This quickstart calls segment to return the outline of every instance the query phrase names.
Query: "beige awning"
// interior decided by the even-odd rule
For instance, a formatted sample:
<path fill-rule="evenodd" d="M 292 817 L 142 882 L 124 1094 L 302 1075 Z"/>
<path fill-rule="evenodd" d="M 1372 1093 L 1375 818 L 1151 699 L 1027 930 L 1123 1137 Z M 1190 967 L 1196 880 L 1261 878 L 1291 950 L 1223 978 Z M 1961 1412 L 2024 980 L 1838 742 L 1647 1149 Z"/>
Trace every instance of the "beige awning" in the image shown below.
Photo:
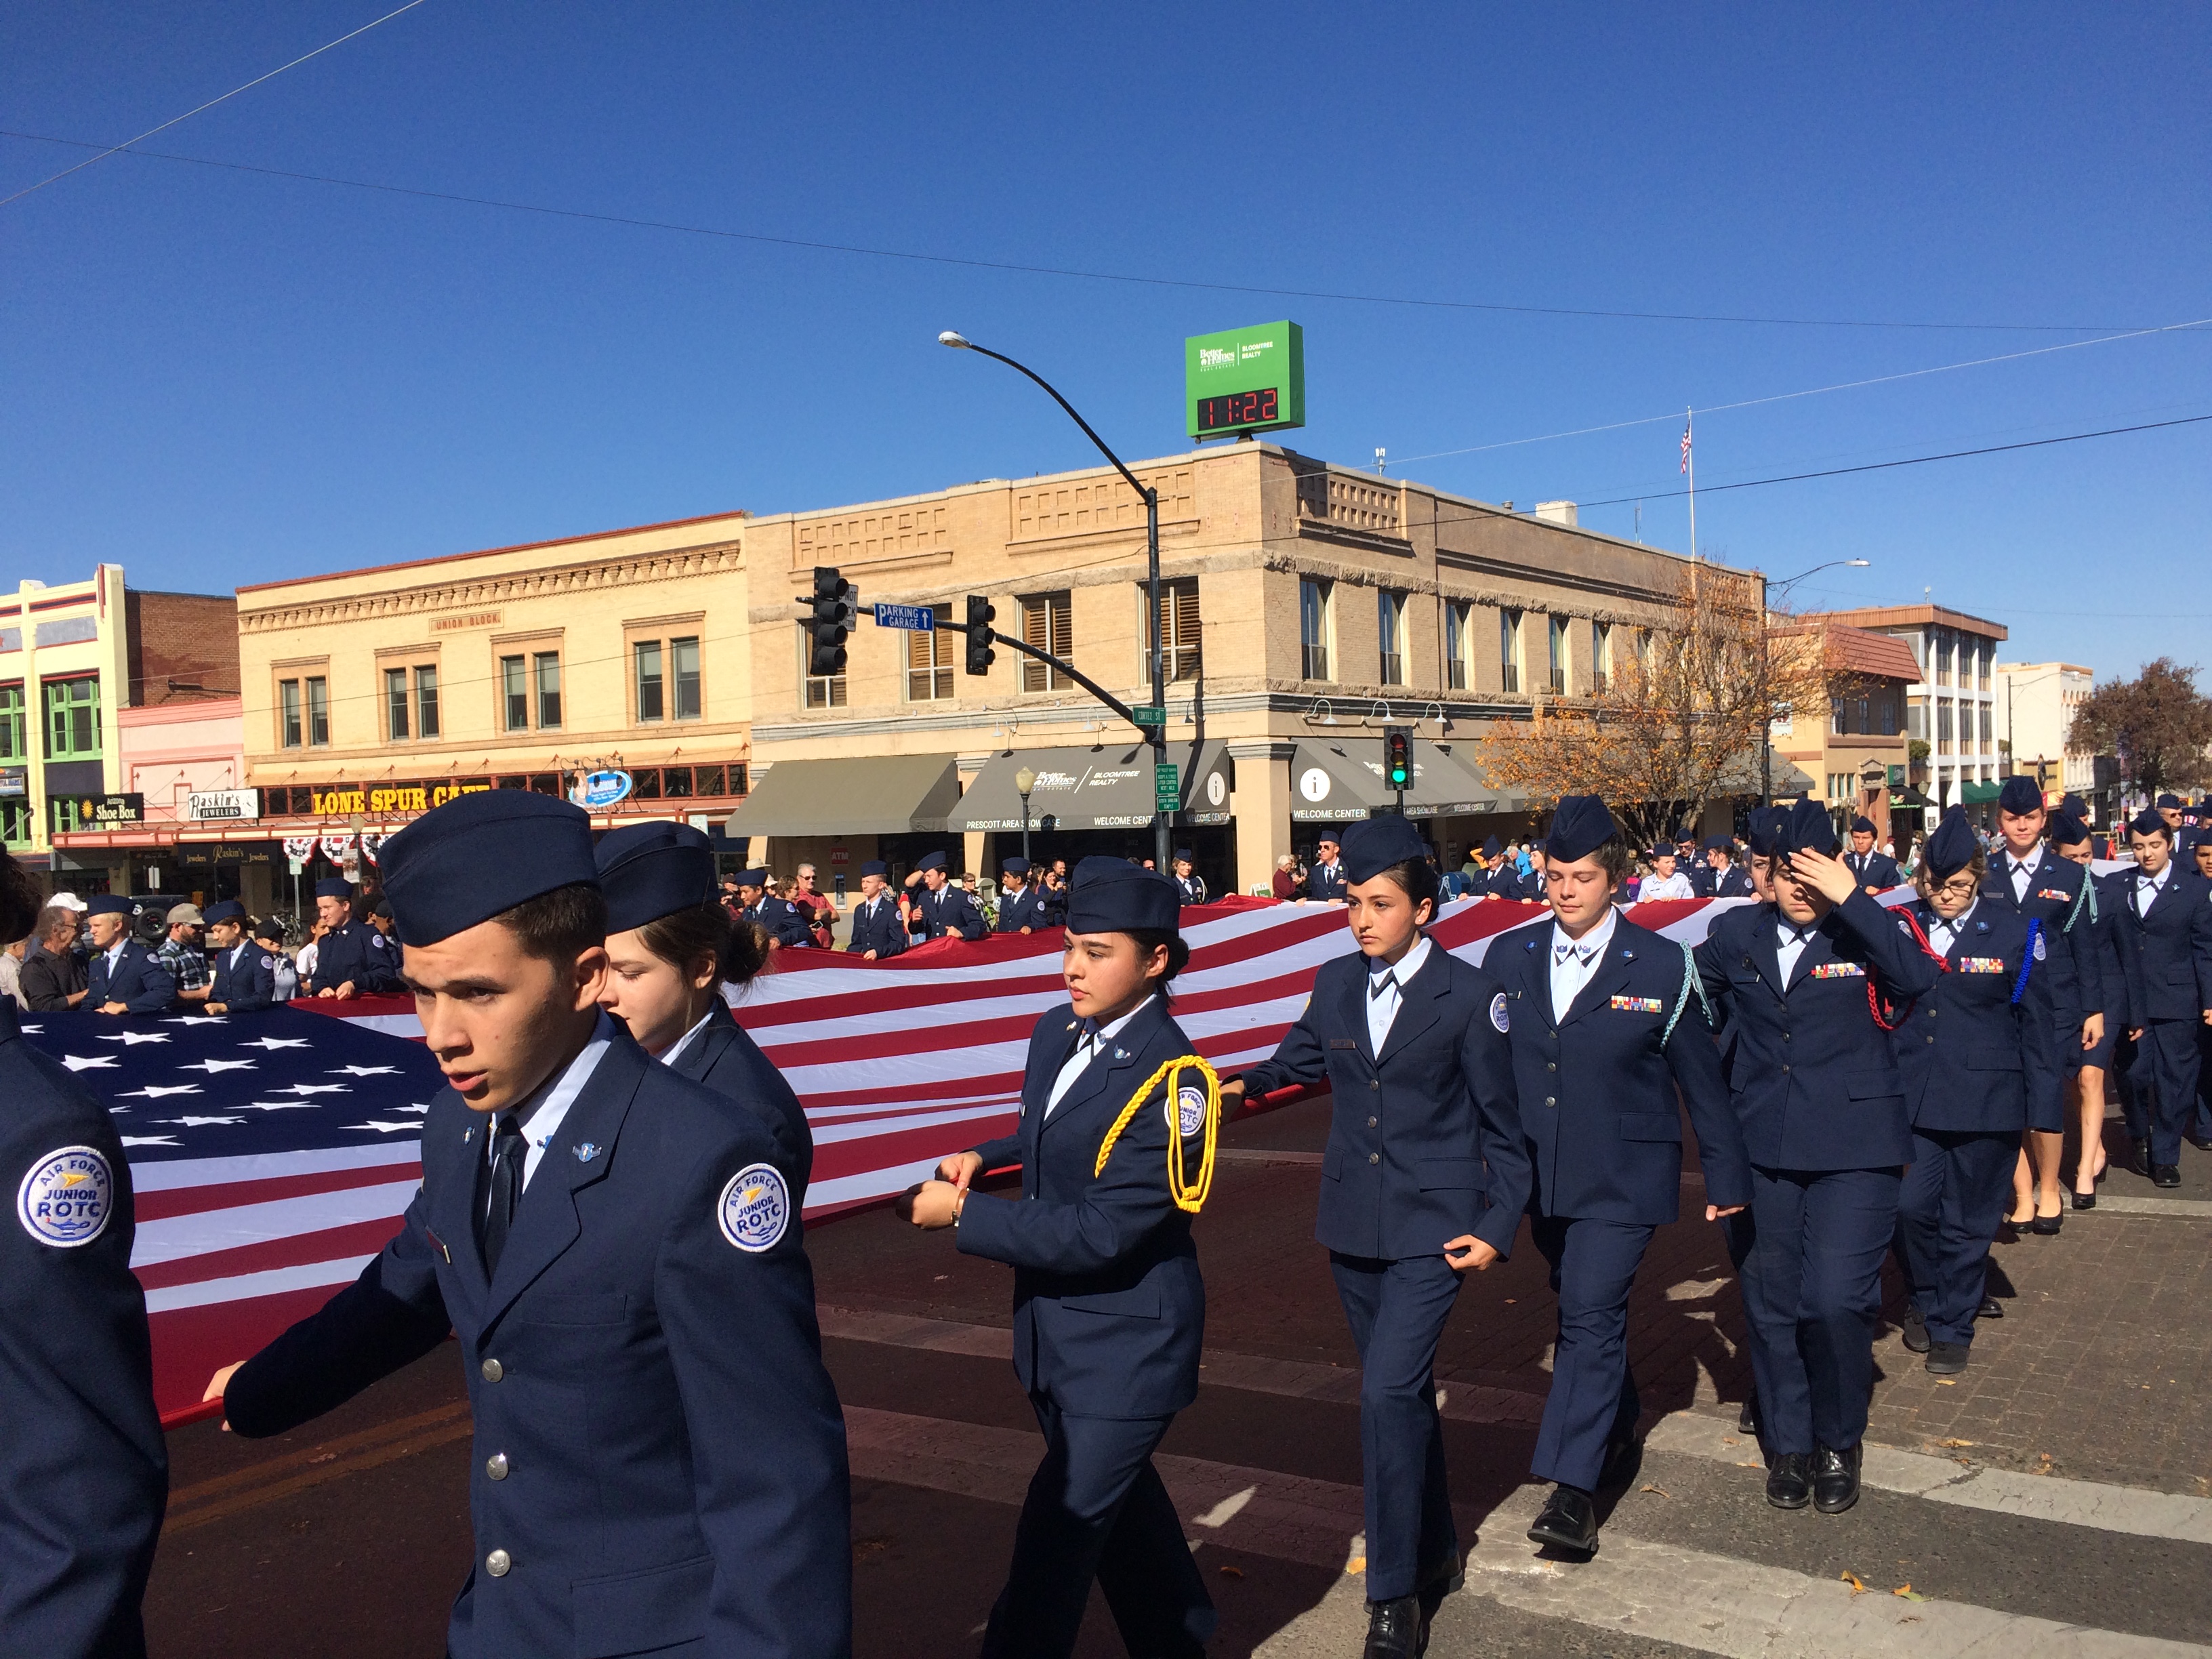
<path fill-rule="evenodd" d="M 960 799 L 957 760 L 952 755 L 903 755 L 869 757 L 784 760 L 759 775 L 747 799 L 725 820 L 724 833 L 731 838 L 943 832 Z"/>

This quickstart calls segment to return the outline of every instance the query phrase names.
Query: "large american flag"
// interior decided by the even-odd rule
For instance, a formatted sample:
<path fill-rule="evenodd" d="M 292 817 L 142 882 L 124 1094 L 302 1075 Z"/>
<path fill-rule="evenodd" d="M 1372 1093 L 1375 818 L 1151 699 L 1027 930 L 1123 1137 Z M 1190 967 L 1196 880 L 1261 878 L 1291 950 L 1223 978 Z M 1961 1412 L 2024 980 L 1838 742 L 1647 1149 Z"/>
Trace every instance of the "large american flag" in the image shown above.
<path fill-rule="evenodd" d="M 351 1279 L 393 1233 L 420 1181 L 420 1124 L 442 1080 L 406 997 L 307 1003 L 234 1018 L 32 1016 L 24 1034 L 108 1103 L 131 1164 L 139 1230 L 133 1264 L 146 1287 L 154 1334 L 156 1400 L 170 1423 L 199 1414 L 199 1393 L 216 1368 L 248 1354 Z M 880 963 L 810 949 L 787 951 L 736 1001 L 735 1012 L 800 1095 L 817 1145 L 806 1215 L 817 1218 L 886 1199 L 928 1174 L 940 1157 L 1013 1128 L 1030 1033 L 1039 1014 L 1065 998 L 1055 934 L 938 940 Z M 1175 1016 L 1202 1054 L 1224 1069 L 1264 1059 L 1301 1012 L 1320 963 L 1354 949 L 1341 908 L 1236 898 L 1183 912 L 1192 962 L 1175 986 Z M 1534 902 L 1468 900 L 1446 905 L 1431 933 L 1454 953 L 1478 962 L 1492 936 L 1546 913 Z M 1631 907 L 1640 924 L 1694 945 L 1717 909 L 1748 900 L 1690 901 Z"/>

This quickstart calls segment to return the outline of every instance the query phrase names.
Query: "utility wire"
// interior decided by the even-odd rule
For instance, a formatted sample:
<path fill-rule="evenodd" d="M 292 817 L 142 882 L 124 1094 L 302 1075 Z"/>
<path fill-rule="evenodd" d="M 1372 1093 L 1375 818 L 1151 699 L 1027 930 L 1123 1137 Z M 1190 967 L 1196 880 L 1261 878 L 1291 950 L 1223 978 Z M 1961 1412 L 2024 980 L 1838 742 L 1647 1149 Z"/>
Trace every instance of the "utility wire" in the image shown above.
<path fill-rule="evenodd" d="M 0 200 L 2 208 L 113 155 L 130 149 L 139 143 L 247 91 L 294 68 L 328 52 L 423 3 L 425 0 L 407 0 L 405 3 L 382 16 L 301 56 L 124 143 L 103 148 L 89 145 L 83 147 L 99 149 L 99 153 Z"/>
<path fill-rule="evenodd" d="M 447 203 L 592 222 L 797 249 L 1003 272 L 1151 287 L 1340 302 L 1556 317 L 1798 327 L 1951 331 L 2086 332 L 2120 326 L 2114 325 L 2026 325 L 1850 319 L 1668 313 L 1541 306 L 1229 283 L 978 258 L 768 234 L 677 222 L 546 205 L 259 166 L 170 152 L 133 150 L 133 155 L 191 165 Z M 45 134 L 0 129 L 0 137 L 88 149 L 101 149 L 98 144 Z M 134 141 L 102 150 L 104 155 L 137 144 Z"/>

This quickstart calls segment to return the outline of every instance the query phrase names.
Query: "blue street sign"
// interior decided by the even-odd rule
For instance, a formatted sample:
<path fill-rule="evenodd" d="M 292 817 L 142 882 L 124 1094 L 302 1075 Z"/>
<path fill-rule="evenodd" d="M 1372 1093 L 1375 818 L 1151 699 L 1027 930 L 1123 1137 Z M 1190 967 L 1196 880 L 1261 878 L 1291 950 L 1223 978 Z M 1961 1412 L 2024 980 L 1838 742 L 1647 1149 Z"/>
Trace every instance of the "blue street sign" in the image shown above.
<path fill-rule="evenodd" d="M 931 607 L 890 605 L 878 603 L 872 608 L 877 626 L 910 631 L 935 632 L 934 611 Z"/>

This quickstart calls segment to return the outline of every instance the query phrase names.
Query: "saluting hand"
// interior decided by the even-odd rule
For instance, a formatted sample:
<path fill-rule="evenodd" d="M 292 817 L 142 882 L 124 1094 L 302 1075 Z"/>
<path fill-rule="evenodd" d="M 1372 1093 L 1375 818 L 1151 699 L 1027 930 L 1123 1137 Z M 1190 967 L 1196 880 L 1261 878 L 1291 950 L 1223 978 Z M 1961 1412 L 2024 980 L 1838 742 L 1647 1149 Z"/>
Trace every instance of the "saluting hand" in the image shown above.
<path fill-rule="evenodd" d="M 1790 854 L 1792 872 L 1832 902 L 1839 905 L 1851 896 L 1858 885 L 1856 876 L 1841 860 L 1802 848 Z"/>

